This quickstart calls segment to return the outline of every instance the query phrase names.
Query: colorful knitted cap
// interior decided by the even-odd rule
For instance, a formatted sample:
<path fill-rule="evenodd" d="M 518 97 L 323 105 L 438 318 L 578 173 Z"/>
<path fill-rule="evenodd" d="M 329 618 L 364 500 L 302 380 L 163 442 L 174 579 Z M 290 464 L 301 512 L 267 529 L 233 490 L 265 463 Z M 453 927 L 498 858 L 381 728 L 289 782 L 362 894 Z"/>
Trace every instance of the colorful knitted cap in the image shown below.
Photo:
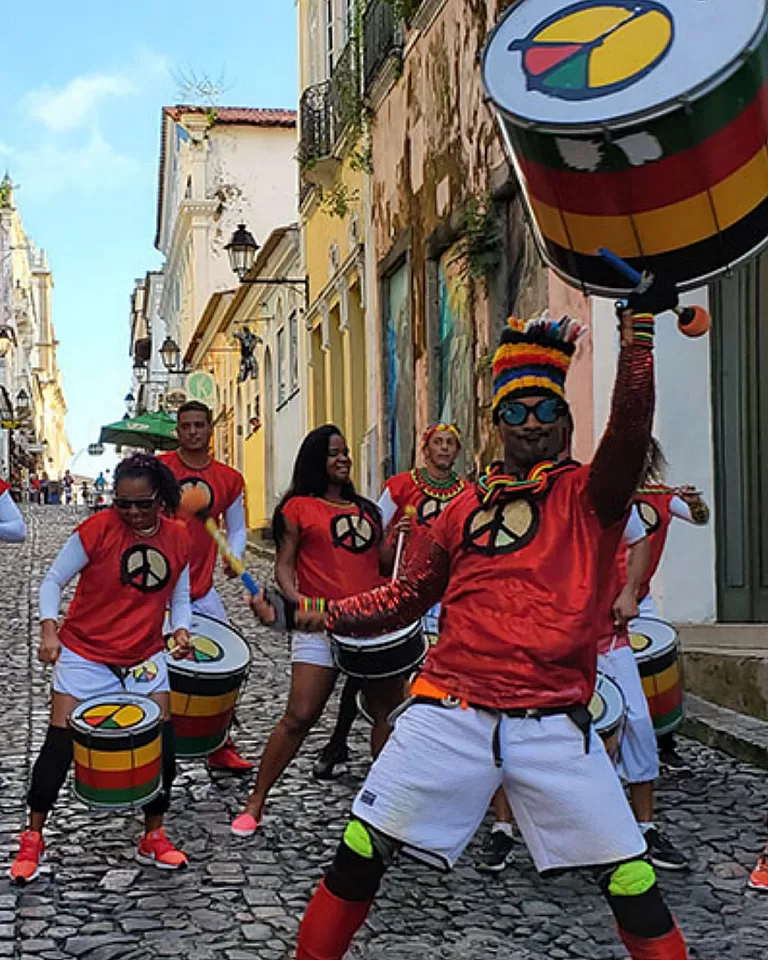
<path fill-rule="evenodd" d="M 510 318 L 501 338 L 501 343 L 494 356 L 492 365 L 493 393 L 492 408 L 494 415 L 504 401 L 516 397 L 533 394 L 549 394 L 565 400 L 565 379 L 579 338 L 586 328 L 575 320 L 566 316 L 556 321 L 546 314 L 528 321 Z"/>
<path fill-rule="evenodd" d="M 422 438 L 422 449 L 426 447 L 432 437 L 438 432 L 443 431 L 450 433 L 457 441 L 460 447 L 462 443 L 461 433 L 459 429 L 456 425 L 442 422 L 438 422 L 429 426 L 424 432 Z"/>

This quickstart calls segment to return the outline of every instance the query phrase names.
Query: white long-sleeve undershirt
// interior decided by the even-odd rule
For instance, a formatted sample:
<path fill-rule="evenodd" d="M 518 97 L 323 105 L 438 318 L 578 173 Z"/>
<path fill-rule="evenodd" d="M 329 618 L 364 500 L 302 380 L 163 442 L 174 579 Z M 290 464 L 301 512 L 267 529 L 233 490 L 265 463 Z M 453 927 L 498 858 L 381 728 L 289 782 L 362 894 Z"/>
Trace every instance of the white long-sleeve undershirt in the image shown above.
<path fill-rule="evenodd" d="M 0 540 L 8 542 L 24 542 L 26 535 L 26 526 L 18 507 L 7 489 L 0 496 Z"/>
<path fill-rule="evenodd" d="M 225 523 L 229 548 L 238 559 L 242 559 L 245 553 L 247 542 L 247 534 L 245 512 L 242 494 L 225 511 Z"/>
<path fill-rule="evenodd" d="M 50 619 L 56 620 L 59 615 L 63 588 L 90 563 L 78 533 L 74 533 L 64 545 L 46 574 L 40 588 L 39 600 L 40 620 Z M 170 607 L 171 629 L 189 629 L 191 622 L 191 609 L 189 568 L 188 564 L 182 571 L 175 585 L 171 599 Z"/>

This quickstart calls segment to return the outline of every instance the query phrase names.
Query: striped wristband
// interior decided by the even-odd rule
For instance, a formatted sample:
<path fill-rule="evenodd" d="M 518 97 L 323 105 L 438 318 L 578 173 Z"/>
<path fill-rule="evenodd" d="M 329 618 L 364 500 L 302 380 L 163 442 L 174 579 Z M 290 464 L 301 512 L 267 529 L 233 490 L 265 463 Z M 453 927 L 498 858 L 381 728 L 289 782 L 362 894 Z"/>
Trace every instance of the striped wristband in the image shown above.
<path fill-rule="evenodd" d="M 632 323 L 633 335 L 633 342 L 653 348 L 654 340 L 655 320 L 652 314 L 634 314 Z"/>
<path fill-rule="evenodd" d="M 299 605 L 302 612 L 314 612 L 325 613 L 327 608 L 326 598 L 302 597 Z"/>

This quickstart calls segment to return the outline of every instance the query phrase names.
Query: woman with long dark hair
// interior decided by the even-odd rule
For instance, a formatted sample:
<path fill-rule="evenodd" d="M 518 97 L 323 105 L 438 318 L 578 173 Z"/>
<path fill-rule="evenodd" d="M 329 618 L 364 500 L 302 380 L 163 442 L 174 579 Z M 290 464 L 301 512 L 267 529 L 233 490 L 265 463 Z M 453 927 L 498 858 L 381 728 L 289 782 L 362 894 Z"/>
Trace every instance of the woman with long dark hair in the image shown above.
<path fill-rule="evenodd" d="M 370 589 L 382 582 L 381 555 L 383 540 L 381 517 L 376 505 L 357 493 L 351 479 L 351 462 L 346 442 L 338 427 L 328 424 L 311 431 L 303 440 L 296 459 L 291 486 L 274 511 L 273 530 L 278 550 L 274 576 L 283 595 L 297 602 L 309 599 L 319 604 Z M 292 639 L 292 677 L 286 712 L 272 733 L 260 762 L 255 785 L 243 811 L 232 824 L 233 834 L 250 837 L 258 827 L 269 792 L 320 717 L 338 677 L 328 641 L 323 635 L 294 632 Z M 403 698 L 403 678 L 365 682 L 366 699 L 374 721 L 371 739 L 373 754 L 382 748 L 389 731 L 386 719 Z"/>
<path fill-rule="evenodd" d="M 65 544 L 47 573 L 40 588 L 41 639 L 37 659 L 54 665 L 49 728 L 34 767 L 28 796 L 29 820 L 10 874 L 12 882 L 23 885 L 35 879 L 44 847 L 42 830 L 67 775 L 74 753 L 70 716 L 80 702 L 96 697 L 130 693 L 151 698 L 159 705 L 162 717 L 162 790 L 144 807 L 145 831 L 138 845 L 137 860 L 166 870 L 185 866 L 187 858 L 166 839 L 162 823 L 170 801 L 170 787 L 175 775 L 173 735 L 170 720 L 170 699 L 163 630 L 166 607 L 170 605 L 174 657 L 184 655 L 189 647 L 190 606 L 189 591 L 189 537 L 183 524 L 173 519 L 181 495 L 173 474 L 153 456 L 137 455 L 122 461 L 115 470 L 113 506 L 86 519 Z M 60 626 L 58 620 L 62 588 L 79 574 L 79 580 L 73 600 Z"/>

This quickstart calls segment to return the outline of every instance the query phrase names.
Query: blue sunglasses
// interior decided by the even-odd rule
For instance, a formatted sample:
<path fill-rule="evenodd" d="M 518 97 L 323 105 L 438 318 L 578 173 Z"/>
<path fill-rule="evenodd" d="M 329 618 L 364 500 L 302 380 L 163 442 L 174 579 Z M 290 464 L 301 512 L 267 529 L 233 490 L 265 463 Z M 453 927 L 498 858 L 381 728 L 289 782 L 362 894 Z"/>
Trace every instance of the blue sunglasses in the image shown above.
<path fill-rule="evenodd" d="M 566 411 L 566 406 L 562 401 L 556 398 L 546 398 L 531 406 L 518 401 L 513 401 L 504 405 L 499 412 L 499 416 L 507 425 L 516 427 L 525 424 L 531 413 L 539 423 L 546 425 L 555 423 Z"/>

